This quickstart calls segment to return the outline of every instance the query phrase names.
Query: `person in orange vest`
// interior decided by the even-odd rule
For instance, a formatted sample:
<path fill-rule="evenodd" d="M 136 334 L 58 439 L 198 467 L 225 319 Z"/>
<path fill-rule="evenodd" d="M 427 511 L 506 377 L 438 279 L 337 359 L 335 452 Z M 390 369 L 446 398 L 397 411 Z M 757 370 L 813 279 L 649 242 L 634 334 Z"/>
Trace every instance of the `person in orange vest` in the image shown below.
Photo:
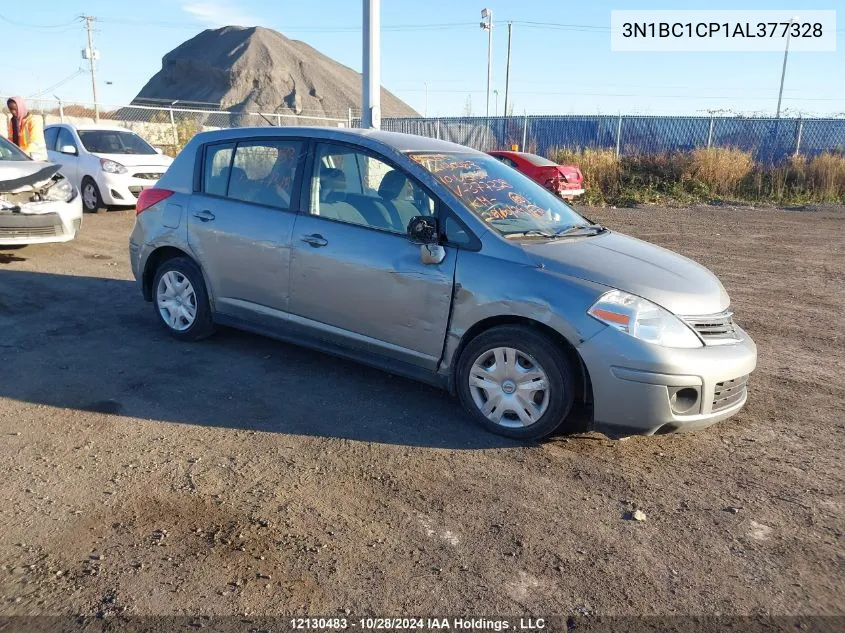
<path fill-rule="evenodd" d="M 7 106 L 11 114 L 8 124 L 8 139 L 35 160 L 48 160 L 42 122 L 30 114 L 23 98 L 15 96 L 7 100 Z"/>

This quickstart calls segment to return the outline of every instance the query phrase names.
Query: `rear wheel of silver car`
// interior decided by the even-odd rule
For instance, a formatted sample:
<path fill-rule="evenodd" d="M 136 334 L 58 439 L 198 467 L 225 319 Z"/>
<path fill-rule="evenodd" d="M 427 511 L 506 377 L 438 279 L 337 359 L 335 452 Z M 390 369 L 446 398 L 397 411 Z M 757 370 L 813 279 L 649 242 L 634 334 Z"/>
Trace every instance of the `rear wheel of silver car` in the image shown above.
<path fill-rule="evenodd" d="M 98 213 L 106 210 L 98 187 L 95 181 L 91 177 L 87 176 L 82 180 L 80 191 L 83 205 L 85 211 L 91 213 Z"/>
<path fill-rule="evenodd" d="M 157 269 L 153 284 L 153 304 L 159 319 L 171 335 L 180 340 L 195 341 L 208 337 L 214 330 L 208 298 L 201 272 L 196 264 L 188 257 L 178 257 L 164 261 Z"/>
<path fill-rule="evenodd" d="M 462 352 L 457 366 L 456 385 L 459 398 L 467 411 L 491 432 L 516 439 L 535 440 L 547 436 L 556 430 L 568 416 L 574 400 L 574 384 L 570 362 L 558 345 L 540 332 L 528 327 L 508 325 L 492 328 L 472 340 Z"/>

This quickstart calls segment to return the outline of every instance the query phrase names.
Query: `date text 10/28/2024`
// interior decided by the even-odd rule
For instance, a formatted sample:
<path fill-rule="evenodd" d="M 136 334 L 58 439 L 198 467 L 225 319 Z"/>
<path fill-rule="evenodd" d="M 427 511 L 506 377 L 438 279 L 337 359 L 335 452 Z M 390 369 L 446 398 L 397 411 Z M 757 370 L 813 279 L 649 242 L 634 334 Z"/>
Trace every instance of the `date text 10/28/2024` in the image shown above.
<path fill-rule="evenodd" d="M 546 628 L 546 619 L 523 617 L 510 619 L 506 618 L 434 617 L 387 618 L 369 617 L 363 618 L 294 618 L 290 620 L 291 629 L 298 631 L 331 631 L 355 629 L 365 631 L 390 631 L 413 630 L 438 631 L 448 630 L 465 631 L 539 631 Z"/>

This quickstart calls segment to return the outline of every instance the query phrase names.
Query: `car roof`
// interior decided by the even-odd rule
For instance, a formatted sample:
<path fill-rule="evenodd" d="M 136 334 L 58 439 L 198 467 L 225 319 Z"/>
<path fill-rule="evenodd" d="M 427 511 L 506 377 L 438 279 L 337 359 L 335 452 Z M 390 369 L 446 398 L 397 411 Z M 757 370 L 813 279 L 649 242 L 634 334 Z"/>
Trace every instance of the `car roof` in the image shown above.
<path fill-rule="evenodd" d="M 104 124 L 83 124 L 61 123 L 47 125 L 44 129 L 51 127 L 64 127 L 77 130 L 78 131 L 92 131 L 96 130 L 105 131 L 114 131 L 131 132 L 133 131 L 123 126 Z"/>
<path fill-rule="evenodd" d="M 272 127 L 256 127 L 234 128 L 204 132 L 197 135 L 197 140 L 204 143 L 237 139 L 256 136 L 271 137 L 275 136 L 284 137 L 290 136 L 359 143 L 364 140 L 384 146 L 400 152 L 453 152 L 483 154 L 474 149 L 448 141 L 409 134 L 370 129 L 296 126 L 276 126 Z"/>

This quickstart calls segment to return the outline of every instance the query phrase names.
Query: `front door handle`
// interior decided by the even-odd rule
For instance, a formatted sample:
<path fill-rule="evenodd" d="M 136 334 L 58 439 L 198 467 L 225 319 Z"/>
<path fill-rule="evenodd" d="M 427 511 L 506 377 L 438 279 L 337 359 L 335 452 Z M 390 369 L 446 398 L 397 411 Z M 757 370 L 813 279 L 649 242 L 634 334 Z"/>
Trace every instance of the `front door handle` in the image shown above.
<path fill-rule="evenodd" d="M 214 220 L 216 216 L 211 212 L 207 210 L 204 210 L 193 214 L 195 218 L 199 219 L 203 222 L 206 222 Z"/>
<path fill-rule="evenodd" d="M 301 238 L 303 242 L 307 243 L 313 247 L 317 248 L 326 246 L 328 242 L 322 235 L 318 234 L 310 234 L 312 235 L 307 235 Z"/>

